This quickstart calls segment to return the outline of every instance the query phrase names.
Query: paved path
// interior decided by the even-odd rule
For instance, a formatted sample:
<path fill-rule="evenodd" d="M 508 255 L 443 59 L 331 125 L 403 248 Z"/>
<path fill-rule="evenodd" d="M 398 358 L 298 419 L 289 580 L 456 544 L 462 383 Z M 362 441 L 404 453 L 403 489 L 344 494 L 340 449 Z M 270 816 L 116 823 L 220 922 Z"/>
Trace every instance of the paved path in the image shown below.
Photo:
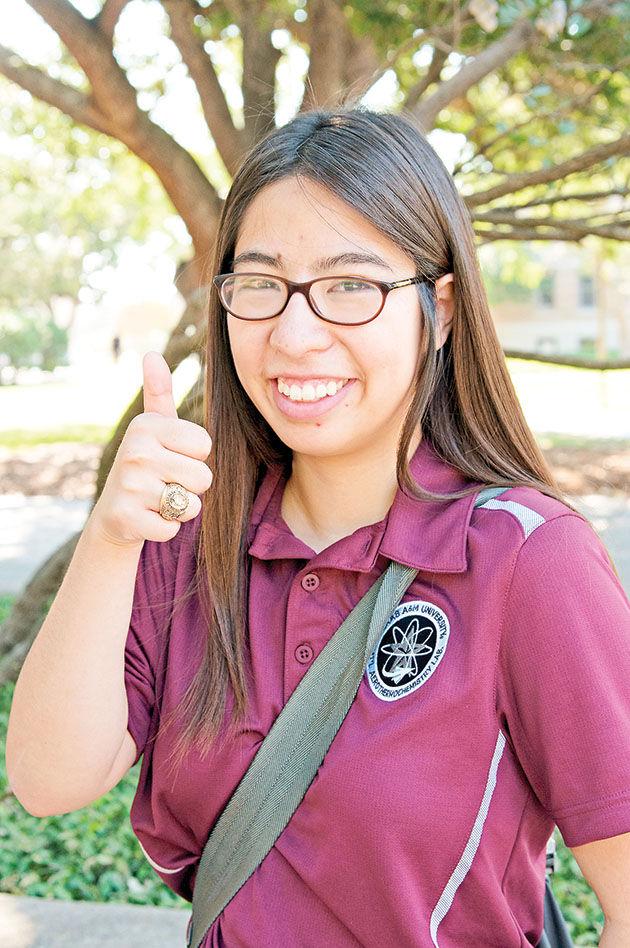
<path fill-rule="evenodd" d="M 14 896 L 0 893 L 0 945 L 4 948 L 184 948 L 186 928 L 190 914 L 189 910 L 121 904 L 66 901 Z"/>
<path fill-rule="evenodd" d="M 68 538 L 84 526 L 90 507 L 90 500 L 67 500 L 54 496 L 26 496 L 16 493 L 0 495 L 0 594 L 14 594 L 20 591 L 39 566 Z"/>
<path fill-rule="evenodd" d="M 613 559 L 625 590 L 630 597 L 630 497 L 623 494 L 609 495 L 595 494 L 573 498 L 574 505 L 589 518 L 605 544 Z"/>
<path fill-rule="evenodd" d="M 66 539 L 84 525 L 91 503 L 86 500 L 64 500 L 58 497 L 38 496 L 26 497 L 20 494 L 0 494 L 0 593 L 18 593 L 38 566 Z M 594 494 L 574 498 L 575 504 L 593 523 L 613 557 L 626 591 L 630 594 L 630 498 L 622 494 L 610 495 Z"/>

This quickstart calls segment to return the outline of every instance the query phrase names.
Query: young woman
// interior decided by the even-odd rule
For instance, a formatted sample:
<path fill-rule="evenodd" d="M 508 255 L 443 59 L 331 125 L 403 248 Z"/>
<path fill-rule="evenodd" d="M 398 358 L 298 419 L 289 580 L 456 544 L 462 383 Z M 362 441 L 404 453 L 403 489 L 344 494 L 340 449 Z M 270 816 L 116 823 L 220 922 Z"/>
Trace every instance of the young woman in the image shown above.
<path fill-rule="evenodd" d="M 190 901 L 205 840 L 286 702 L 343 620 L 393 560 L 419 571 L 379 636 L 352 705 L 304 798 L 269 853 L 211 926 L 203 945 L 251 948 L 523 946 L 538 944 L 542 930 L 546 845 L 556 824 L 602 904 L 606 920 L 601 946 L 630 945 L 630 604 L 592 525 L 561 496 L 518 404 L 488 308 L 466 208 L 441 161 L 410 119 L 350 108 L 303 113 L 264 139 L 246 158 L 226 198 L 217 240 L 207 342 L 206 430 L 176 417 L 167 365 L 155 352 L 144 357 L 145 411 L 129 427 L 102 496 L 94 508 L 57 598 L 20 675 L 12 711 L 12 786 L 38 815 L 78 808 L 106 791 L 144 754 L 131 820 L 141 847 L 164 883 Z M 479 490 L 492 484 L 508 490 L 477 508 Z"/>

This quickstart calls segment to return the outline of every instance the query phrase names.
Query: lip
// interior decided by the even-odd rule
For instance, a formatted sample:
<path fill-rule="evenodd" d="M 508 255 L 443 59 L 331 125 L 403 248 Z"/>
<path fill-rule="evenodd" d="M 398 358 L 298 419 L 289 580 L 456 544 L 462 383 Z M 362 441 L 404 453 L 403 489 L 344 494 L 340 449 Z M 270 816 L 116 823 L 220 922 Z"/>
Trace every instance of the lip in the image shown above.
<path fill-rule="evenodd" d="M 276 377 L 270 380 L 274 401 L 279 410 L 287 417 L 298 420 L 302 419 L 306 420 L 319 417 L 330 411 L 344 399 L 352 385 L 357 381 L 351 378 L 334 396 L 326 396 L 318 401 L 294 402 L 279 391 Z"/>
<path fill-rule="evenodd" d="M 279 375 L 271 377 L 270 381 L 277 382 L 277 378 L 281 378 L 289 384 L 294 383 L 301 385 L 307 382 L 312 382 L 313 380 L 340 381 L 347 379 L 349 380 L 349 376 L 341 376 L 337 377 L 330 375 L 323 374 L 319 375 L 315 374 L 294 376 L 290 374 L 277 373 Z"/>

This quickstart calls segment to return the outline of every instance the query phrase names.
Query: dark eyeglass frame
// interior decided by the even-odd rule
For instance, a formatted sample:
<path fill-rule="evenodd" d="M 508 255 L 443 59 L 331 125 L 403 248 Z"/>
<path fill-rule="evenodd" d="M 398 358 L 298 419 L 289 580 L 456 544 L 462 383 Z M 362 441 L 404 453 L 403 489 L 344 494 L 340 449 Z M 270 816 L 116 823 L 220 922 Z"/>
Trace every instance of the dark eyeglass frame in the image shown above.
<path fill-rule="evenodd" d="M 283 312 L 294 293 L 302 293 L 312 309 L 320 319 L 335 325 L 358 326 L 371 322 L 379 315 L 383 308 L 388 294 L 393 289 L 414 284 L 431 282 L 421 277 L 407 278 L 392 282 L 383 281 L 365 277 L 360 275 L 351 275 L 345 274 L 319 277 L 309 281 L 299 282 L 292 281 L 272 273 L 244 272 L 218 274 L 212 277 L 212 281 L 218 292 L 221 303 L 225 310 L 236 318 L 253 322 L 261 322 L 275 317 Z M 311 297 L 310 292 L 312 285 L 318 282 L 332 279 L 350 279 L 359 280 L 376 286 L 381 292 L 381 304 L 376 313 L 368 319 L 357 323 L 345 323 L 330 319 L 320 312 Z M 226 304 L 223 299 L 222 286 L 226 279 L 235 276 L 258 276 L 277 280 L 286 285 L 288 293 L 287 298 L 279 311 L 269 316 L 252 318 L 240 316 L 233 312 Z"/>

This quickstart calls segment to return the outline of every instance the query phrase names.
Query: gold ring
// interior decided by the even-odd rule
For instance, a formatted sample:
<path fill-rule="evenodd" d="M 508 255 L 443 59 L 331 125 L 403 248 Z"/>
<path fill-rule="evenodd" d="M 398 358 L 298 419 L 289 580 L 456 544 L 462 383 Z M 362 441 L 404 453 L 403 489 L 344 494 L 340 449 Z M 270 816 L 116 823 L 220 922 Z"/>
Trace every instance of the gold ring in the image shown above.
<path fill-rule="evenodd" d="M 190 500 L 188 492 L 181 484 L 174 482 L 166 483 L 161 496 L 159 514 L 166 520 L 173 520 L 177 519 L 185 512 L 189 505 Z"/>

